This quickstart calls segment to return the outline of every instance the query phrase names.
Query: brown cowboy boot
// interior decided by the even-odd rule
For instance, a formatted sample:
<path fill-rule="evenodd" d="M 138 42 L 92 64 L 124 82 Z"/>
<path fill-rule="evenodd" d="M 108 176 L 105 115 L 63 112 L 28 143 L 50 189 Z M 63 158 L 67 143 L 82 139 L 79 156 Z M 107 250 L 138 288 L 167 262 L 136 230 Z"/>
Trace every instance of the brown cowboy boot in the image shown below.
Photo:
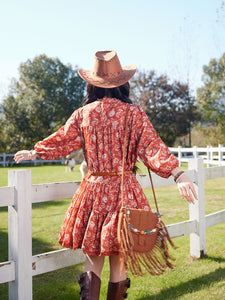
<path fill-rule="evenodd" d="M 127 290 L 130 286 L 130 280 L 128 277 L 126 280 L 114 283 L 113 282 L 109 282 L 108 289 L 107 300 L 121 300 L 127 298 L 128 294 L 126 292 Z"/>
<path fill-rule="evenodd" d="M 80 300 L 99 300 L 100 289 L 101 281 L 99 277 L 93 272 L 92 271 L 88 271 L 80 275 L 80 276 L 78 281 L 80 285 L 80 293 L 81 297 Z"/>

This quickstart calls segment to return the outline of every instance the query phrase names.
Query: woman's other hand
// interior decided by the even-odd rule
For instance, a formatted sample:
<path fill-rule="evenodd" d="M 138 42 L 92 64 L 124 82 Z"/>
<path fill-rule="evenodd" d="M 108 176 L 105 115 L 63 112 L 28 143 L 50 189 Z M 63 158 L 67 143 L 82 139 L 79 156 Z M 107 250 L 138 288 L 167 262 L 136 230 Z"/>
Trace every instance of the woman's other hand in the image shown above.
<path fill-rule="evenodd" d="M 197 200 L 197 193 L 196 193 L 194 185 L 184 172 L 179 168 L 175 168 L 171 173 L 174 177 L 175 182 L 176 182 L 182 198 L 190 203 L 194 203 L 195 200 Z"/>
<path fill-rule="evenodd" d="M 191 181 L 186 175 L 187 174 L 183 173 L 178 178 L 176 182 L 182 198 L 190 203 L 194 203 L 197 198 L 197 194 L 195 190 L 194 184 Z"/>
<path fill-rule="evenodd" d="M 37 155 L 36 154 L 35 150 L 23 150 L 19 151 L 15 154 L 14 159 L 17 163 L 20 163 L 21 161 L 28 160 L 34 160 Z"/>

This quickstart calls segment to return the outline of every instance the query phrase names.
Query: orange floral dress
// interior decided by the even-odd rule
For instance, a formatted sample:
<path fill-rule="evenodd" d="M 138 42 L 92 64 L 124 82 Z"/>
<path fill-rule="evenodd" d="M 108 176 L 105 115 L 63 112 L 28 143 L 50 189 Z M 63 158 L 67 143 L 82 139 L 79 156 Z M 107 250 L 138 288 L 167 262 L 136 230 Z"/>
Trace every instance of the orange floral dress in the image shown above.
<path fill-rule="evenodd" d="M 119 100 L 105 97 L 76 110 L 61 129 L 35 145 L 35 149 L 41 159 L 56 159 L 67 155 L 83 147 L 83 149 L 89 170 L 95 172 L 122 172 L 122 152 L 124 137 L 124 124 L 127 104 Z M 108 255 L 118 254 L 117 228 L 118 216 L 121 205 L 121 176 L 99 176 L 88 174 L 83 180 L 75 194 L 67 211 L 59 236 L 59 242 L 64 247 L 74 249 L 81 248 L 84 253 L 90 255 Z M 126 163 L 125 170 L 133 170 L 138 156 L 143 161 L 145 165 L 157 174 L 163 177 L 168 178 L 174 168 L 178 166 L 178 160 L 169 150 L 156 133 L 144 111 L 140 106 L 129 104 L 128 125 L 128 138 L 126 148 Z M 150 211 L 150 206 L 134 174 L 130 173 L 124 175 L 124 203 L 133 208 L 141 208 Z"/>

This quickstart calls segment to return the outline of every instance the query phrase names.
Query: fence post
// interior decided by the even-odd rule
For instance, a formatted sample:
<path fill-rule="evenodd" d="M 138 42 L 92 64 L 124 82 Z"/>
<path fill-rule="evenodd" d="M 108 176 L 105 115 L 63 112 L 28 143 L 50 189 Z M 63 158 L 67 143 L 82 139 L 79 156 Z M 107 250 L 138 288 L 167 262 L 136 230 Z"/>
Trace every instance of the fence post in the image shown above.
<path fill-rule="evenodd" d="M 211 165 L 210 164 L 210 147 L 211 146 L 207 145 L 207 167 L 208 169 Z"/>
<path fill-rule="evenodd" d="M 3 153 L 3 167 L 6 167 L 6 153 Z"/>
<path fill-rule="evenodd" d="M 223 158 L 223 152 L 222 151 L 223 145 L 219 144 L 218 147 L 219 148 L 218 153 L 218 158 L 219 164 L 217 165 L 222 166 Z"/>
<path fill-rule="evenodd" d="M 9 282 L 9 300 L 32 300 L 32 219 L 31 215 L 32 211 L 31 190 L 31 170 L 10 170 L 8 173 L 8 178 L 9 186 L 14 186 L 15 192 L 14 206 L 9 206 L 8 211 L 8 232 L 9 254 L 9 260 L 15 261 L 15 281 Z"/>
<path fill-rule="evenodd" d="M 193 149 L 193 155 L 196 160 L 198 157 L 198 155 L 197 146 L 194 146 Z"/>
<path fill-rule="evenodd" d="M 182 147 L 180 146 L 178 146 L 178 156 L 179 164 L 179 168 L 182 164 L 181 160 L 182 158 L 182 152 L 181 151 Z"/>
<path fill-rule="evenodd" d="M 213 148 L 214 147 L 210 146 L 210 160 L 213 161 L 213 157 L 214 153 Z M 213 163 L 213 162 L 212 161 L 212 163 Z"/>
<path fill-rule="evenodd" d="M 193 204 L 189 204 L 189 216 L 190 220 L 197 220 L 197 233 L 190 233 L 190 254 L 192 257 L 199 258 L 203 257 L 206 253 L 206 236 L 205 213 L 205 202 L 204 179 L 204 163 L 202 158 L 195 159 L 190 159 L 188 166 L 188 169 L 195 169 L 195 178 L 194 182 L 198 197 L 198 200 Z"/>

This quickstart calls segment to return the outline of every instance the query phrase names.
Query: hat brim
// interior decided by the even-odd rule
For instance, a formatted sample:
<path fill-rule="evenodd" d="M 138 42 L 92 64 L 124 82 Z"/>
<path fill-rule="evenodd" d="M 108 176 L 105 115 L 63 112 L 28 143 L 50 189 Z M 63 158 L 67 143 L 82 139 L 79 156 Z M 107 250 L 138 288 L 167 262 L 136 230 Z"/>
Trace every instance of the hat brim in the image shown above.
<path fill-rule="evenodd" d="M 98 87 L 107 88 L 114 88 L 122 85 L 129 81 L 134 75 L 136 71 L 136 66 L 134 65 L 127 65 L 129 66 L 125 66 L 122 68 L 123 72 L 118 76 L 108 76 L 108 74 L 104 76 L 97 76 L 93 71 L 85 70 L 82 69 L 78 70 L 78 73 L 82 79 L 88 83 Z"/>

